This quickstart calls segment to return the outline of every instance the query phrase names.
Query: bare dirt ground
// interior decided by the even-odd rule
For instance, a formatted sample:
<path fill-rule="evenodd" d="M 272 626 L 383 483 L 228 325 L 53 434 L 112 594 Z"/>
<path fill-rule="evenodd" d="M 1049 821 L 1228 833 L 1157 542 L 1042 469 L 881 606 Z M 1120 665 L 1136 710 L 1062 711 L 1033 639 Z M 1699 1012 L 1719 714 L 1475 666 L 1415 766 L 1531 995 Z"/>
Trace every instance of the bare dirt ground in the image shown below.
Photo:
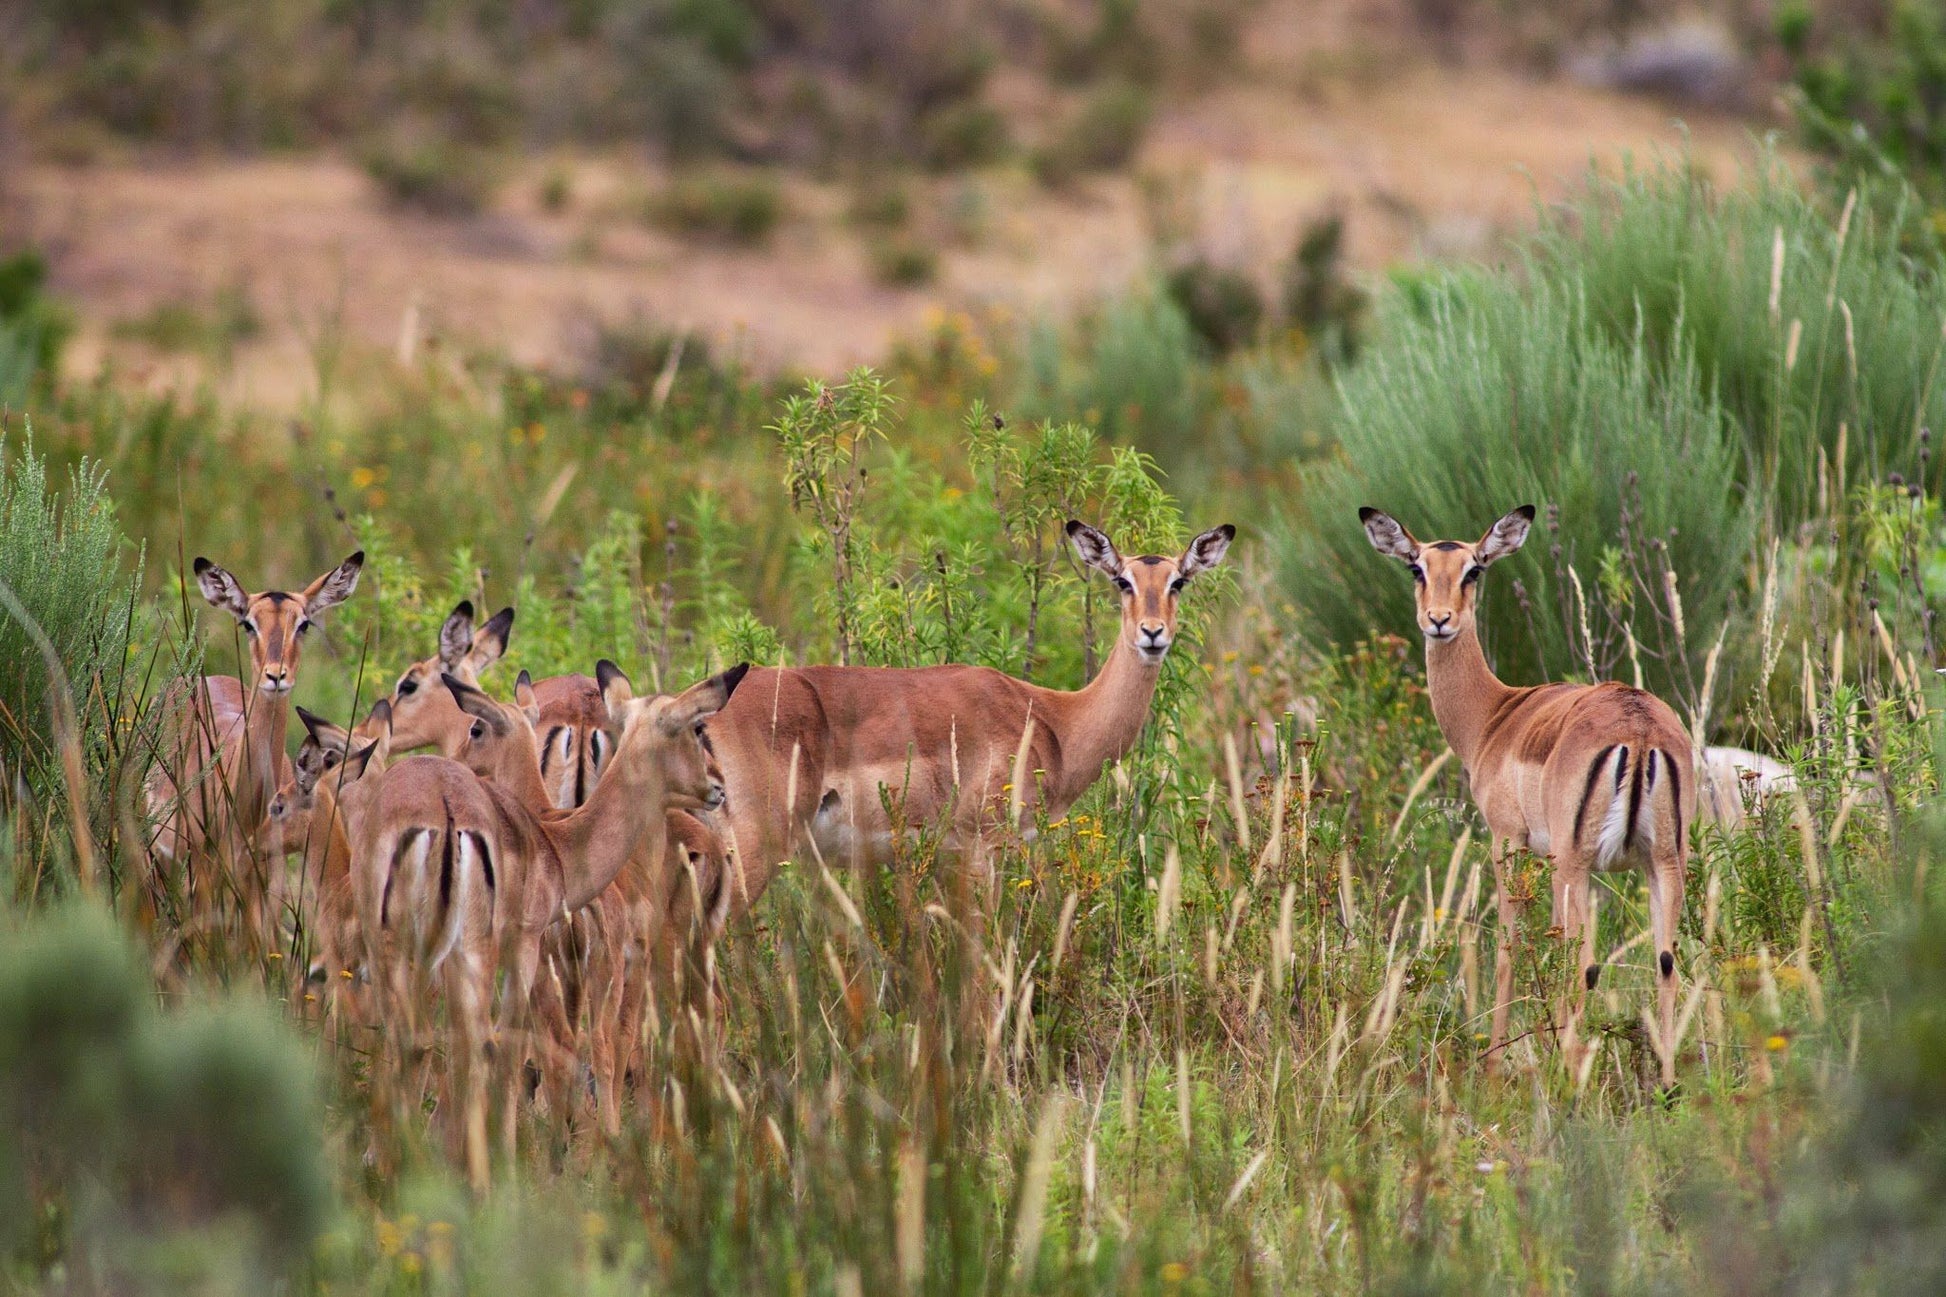
<path fill-rule="evenodd" d="M 1402 260 L 1480 254 L 1574 184 L 1590 164 L 1689 148 L 1697 165 L 1726 178 L 1755 151 L 1748 124 L 1677 119 L 1674 110 L 1650 101 L 1488 70 L 1373 67 L 1317 85 L 1298 71 L 1279 77 L 1274 31 L 1249 84 L 1206 94 L 1161 112 L 1131 172 L 1050 195 L 1015 168 L 918 185 L 920 222 L 953 231 L 934 283 L 904 290 L 876 283 L 862 237 L 846 223 L 847 188 L 792 179 L 787 218 L 764 249 L 684 243 L 649 226 L 639 212 L 661 177 L 643 161 L 610 156 L 531 159 L 512 176 L 491 213 L 453 222 L 388 210 L 355 163 L 336 157 L 29 169 L 22 185 L 28 235 L 52 253 L 56 290 L 76 308 L 81 328 L 69 365 L 85 375 L 112 358 L 123 373 L 159 387 L 208 381 L 226 399 L 275 411 L 298 410 L 316 389 L 319 355 L 336 345 L 419 355 L 427 339 L 558 367 L 578 364 L 600 322 L 634 317 L 698 331 L 757 367 L 829 373 L 878 357 L 940 309 L 1070 310 L 1130 281 L 1156 260 L 1162 210 L 1178 212 L 1175 232 L 1216 259 L 1270 273 L 1305 222 L 1333 209 L 1346 216 L 1352 264 L 1367 272 Z M 206 314 L 223 293 L 248 303 L 259 326 L 219 361 L 209 349 L 164 351 L 127 328 L 170 304 Z M 568 177 L 565 207 L 545 211 L 539 195 L 547 174 Z"/>

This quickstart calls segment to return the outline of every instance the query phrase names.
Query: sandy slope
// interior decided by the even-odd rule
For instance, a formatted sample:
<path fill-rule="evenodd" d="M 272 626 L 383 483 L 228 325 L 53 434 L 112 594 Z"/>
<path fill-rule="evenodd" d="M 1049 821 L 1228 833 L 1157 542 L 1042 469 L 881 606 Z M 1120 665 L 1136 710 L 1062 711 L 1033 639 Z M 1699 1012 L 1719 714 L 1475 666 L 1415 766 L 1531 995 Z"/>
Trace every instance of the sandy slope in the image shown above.
<path fill-rule="evenodd" d="M 297 408 L 314 391 L 318 348 L 338 338 L 395 352 L 405 336 L 419 357 L 426 338 L 566 366 L 584 354 L 596 320 L 636 316 L 695 327 L 761 366 L 828 372 L 882 355 L 892 337 L 919 329 L 934 307 L 1070 307 L 1130 280 L 1152 259 L 1155 202 L 1128 176 L 1090 182 L 1074 194 L 1051 196 L 1014 171 L 935 183 L 921 191 L 921 211 L 975 213 L 978 238 L 947 250 L 937 282 L 923 289 L 895 290 L 874 283 L 860 237 L 844 223 L 844 189 L 794 180 L 790 218 L 763 252 L 687 245 L 648 228 L 636 215 L 658 178 L 646 165 L 612 157 L 531 162 L 507 185 L 498 209 L 476 221 L 438 221 L 385 210 L 353 163 L 317 158 L 32 169 L 23 184 L 28 230 L 54 254 L 57 290 L 76 306 L 84 326 L 70 363 L 87 373 L 109 356 L 156 384 L 212 377 L 225 395 L 281 411 Z M 1596 158 L 1691 146 L 1702 165 L 1729 174 L 1752 149 L 1746 125 L 1705 121 L 1686 131 L 1658 104 L 1479 70 L 1372 72 L 1320 90 L 1292 76 L 1214 92 L 1163 114 L 1134 171 L 1157 179 L 1197 227 L 1193 240 L 1215 256 L 1269 272 L 1304 221 L 1334 207 L 1347 214 L 1355 263 L 1369 269 L 1403 258 L 1486 252 L 1499 232 L 1528 220 L 1535 199 L 1558 195 Z M 111 326 L 173 300 L 203 309 L 225 286 L 247 293 L 264 327 L 226 363 L 161 353 L 114 335 Z M 540 176 L 563 165 L 572 177 L 572 202 L 558 215 L 540 210 Z"/>

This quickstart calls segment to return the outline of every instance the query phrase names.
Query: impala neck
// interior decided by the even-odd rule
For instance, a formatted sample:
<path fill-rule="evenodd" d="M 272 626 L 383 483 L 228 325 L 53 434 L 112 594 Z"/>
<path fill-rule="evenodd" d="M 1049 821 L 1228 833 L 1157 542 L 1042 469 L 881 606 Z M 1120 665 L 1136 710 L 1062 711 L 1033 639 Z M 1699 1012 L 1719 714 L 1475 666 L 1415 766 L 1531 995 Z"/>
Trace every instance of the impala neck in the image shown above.
<path fill-rule="evenodd" d="M 1498 679 L 1487 663 L 1474 625 L 1466 624 L 1452 640 L 1427 642 L 1427 682 L 1433 713 L 1448 744 L 1469 771 L 1487 723 L 1507 694 L 1513 692 Z"/>
<path fill-rule="evenodd" d="M 654 751 L 654 735 L 630 731 L 583 806 L 543 822 L 562 861 L 565 883 L 563 905 L 569 913 L 582 908 L 607 888 L 628 864 L 645 838 L 661 852 L 666 835 L 647 833 L 651 825 L 662 823 L 667 797 L 663 776 Z M 531 773 L 542 807 L 548 802 L 535 765 Z"/>
<path fill-rule="evenodd" d="M 328 887 L 350 876 L 350 852 L 348 835 L 338 800 L 330 787 L 334 777 L 328 775 L 320 780 L 313 794 L 314 804 L 311 825 L 306 838 L 303 866 L 304 875 L 311 880 L 315 898 L 321 900 Z"/>
<path fill-rule="evenodd" d="M 524 730 L 524 740 L 509 744 L 504 750 L 505 759 L 494 772 L 493 780 L 528 810 L 539 813 L 555 807 L 539 771 L 538 736 L 522 721 L 516 721 Z"/>
<path fill-rule="evenodd" d="M 1112 652 L 1095 678 L 1077 692 L 1067 695 L 1071 701 L 1061 738 L 1063 787 L 1047 790 L 1051 810 L 1063 809 L 1096 781 L 1107 764 L 1125 755 L 1135 744 L 1148 717 L 1161 672 L 1161 664 L 1147 665 L 1131 645 L 1131 628 L 1125 624 L 1119 629 Z"/>
<path fill-rule="evenodd" d="M 271 797 L 279 785 L 285 751 L 291 694 L 287 691 L 268 696 L 253 687 L 249 692 L 243 729 L 244 761 L 233 788 L 238 824 L 255 825 L 263 821 Z"/>

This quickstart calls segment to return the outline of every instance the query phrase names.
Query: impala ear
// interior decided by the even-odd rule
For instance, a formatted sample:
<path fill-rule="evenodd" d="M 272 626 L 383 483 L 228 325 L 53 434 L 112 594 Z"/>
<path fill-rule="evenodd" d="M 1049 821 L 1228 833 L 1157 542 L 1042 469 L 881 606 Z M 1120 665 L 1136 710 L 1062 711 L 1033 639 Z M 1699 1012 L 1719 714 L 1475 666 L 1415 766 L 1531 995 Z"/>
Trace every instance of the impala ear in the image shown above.
<path fill-rule="evenodd" d="M 1190 544 L 1179 561 L 1179 577 L 1184 580 L 1218 565 L 1223 559 L 1235 536 L 1236 530 L 1232 524 L 1223 524 L 1196 537 Z"/>
<path fill-rule="evenodd" d="M 515 691 L 515 703 L 522 709 L 531 725 L 538 725 L 540 709 L 529 670 L 523 669 L 516 680 Z"/>
<path fill-rule="evenodd" d="M 342 603 L 355 591 L 364 560 L 364 552 L 360 550 L 354 553 L 336 568 L 313 581 L 302 593 L 306 614 L 314 617 Z"/>
<path fill-rule="evenodd" d="M 442 673 L 441 680 L 461 710 L 487 725 L 490 732 L 497 737 L 505 736 L 513 727 L 501 705 L 481 690 L 462 681 L 449 673 Z"/>
<path fill-rule="evenodd" d="M 1371 545 L 1379 552 L 1408 563 L 1416 561 L 1421 547 L 1406 529 L 1389 515 L 1375 508 L 1363 507 L 1358 512 Z"/>
<path fill-rule="evenodd" d="M 626 706 L 634 697 L 631 683 L 627 675 L 612 661 L 603 658 L 597 664 L 595 674 L 598 687 L 609 714 L 611 724 L 619 726 L 624 723 Z"/>
<path fill-rule="evenodd" d="M 382 741 L 376 741 L 345 758 L 343 778 L 347 781 L 356 781 L 364 776 L 375 755 L 379 751 Z"/>
<path fill-rule="evenodd" d="M 295 709 L 307 732 L 309 740 L 317 742 L 322 748 L 342 754 L 352 746 L 352 735 L 344 728 L 299 706 Z"/>
<path fill-rule="evenodd" d="M 741 663 L 726 671 L 696 684 L 675 697 L 665 711 L 662 724 L 672 733 L 692 726 L 725 707 L 748 672 L 748 664 Z"/>
<path fill-rule="evenodd" d="M 1526 540 L 1536 512 L 1533 505 L 1521 505 L 1495 522 L 1475 548 L 1474 559 L 1479 565 L 1484 566 L 1518 551 Z"/>
<path fill-rule="evenodd" d="M 452 611 L 441 627 L 438 643 L 438 658 L 442 668 L 448 671 L 457 671 L 474 643 L 473 617 L 474 609 L 470 601 L 462 600 Z"/>
<path fill-rule="evenodd" d="M 322 746 L 315 735 L 307 735 L 299 748 L 293 763 L 294 782 L 299 792 L 309 796 L 314 790 L 318 779 L 342 759 L 342 753 L 335 749 L 328 749 Z"/>
<path fill-rule="evenodd" d="M 467 661 L 476 675 L 498 661 L 506 652 L 516 611 L 510 606 L 499 611 L 474 633 Z"/>
<path fill-rule="evenodd" d="M 1112 576 L 1120 576 L 1124 562 L 1113 544 L 1104 533 L 1078 520 L 1070 520 L 1066 525 L 1066 532 L 1081 561 Z"/>
<path fill-rule="evenodd" d="M 392 720 L 392 707 L 389 699 L 382 697 L 375 701 L 362 728 L 365 737 L 374 737 L 382 733 L 389 732 Z"/>
<path fill-rule="evenodd" d="M 193 570 L 200 592 L 208 603 L 229 613 L 240 622 L 248 616 L 249 599 L 247 593 L 232 575 L 206 558 L 198 556 L 193 563 Z"/>

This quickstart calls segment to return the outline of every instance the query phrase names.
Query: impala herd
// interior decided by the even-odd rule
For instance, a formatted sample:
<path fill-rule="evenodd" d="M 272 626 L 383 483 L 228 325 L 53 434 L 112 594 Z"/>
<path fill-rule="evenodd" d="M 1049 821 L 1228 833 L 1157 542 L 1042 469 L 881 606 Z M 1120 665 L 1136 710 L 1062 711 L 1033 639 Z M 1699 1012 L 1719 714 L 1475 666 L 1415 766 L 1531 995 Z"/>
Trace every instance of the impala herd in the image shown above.
<path fill-rule="evenodd" d="M 480 674 L 508 651 L 515 616 L 509 607 L 476 626 L 470 602 L 452 610 L 433 655 L 412 665 L 352 731 L 297 708 L 306 735 L 293 760 L 285 752 L 291 698 L 306 632 L 356 589 L 364 556 L 356 553 L 300 591 L 249 593 L 227 571 L 199 557 L 193 571 L 204 599 L 235 617 L 248 641 L 251 681 L 216 675 L 177 686 L 172 736 L 147 788 L 155 859 L 193 894 L 229 887 L 250 916 L 295 914 L 315 951 L 303 998 L 383 1024 L 387 1067 L 414 1058 L 430 989 L 437 986 L 457 1041 L 442 1125 L 477 1187 L 486 1179 L 492 1108 L 509 1145 L 529 1055 L 551 1105 L 589 1091 L 603 1129 L 616 1132 L 655 990 L 676 973 L 682 935 L 718 936 L 792 859 L 859 869 L 888 865 L 905 838 L 920 832 L 976 877 L 990 878 L 996 846 L 1066 812 L 1136 741 L 1148 717 L 1186 583 L 1223 561 L 1236 529 L 1206 530 L 1179 555 L 1124 557 L 1100 530 L 1072 521 L 1066 531 L 1081 560 L 1120 592 L 1120 632 L 1095 679 L 1075 692 L 1047 689 L 982 666 L 733 668 L 671 696 L 638 697 L 619 667 L 535 681 L 521 671 L 509 703 L 481 690 Z M 1675 942 L 1698 790 L 1690 739 L 1674 712 L 1651 694 L 1616 684 L 1507 687 L 1487 667 L 1474 622 L 1483 573 L 1526 541 L 1532 507 L 1501 517 L 1478 542 L 1420 542 L 1384 512 L 1359 511 L 1372 546 L 1407 565 L 1415 585 L 1432 708 L 1491 833 L 1501 927 L 1488 1067 L 1506 1046 L 1515 901 L 1507 870 L 1519 851 L 1552 858 L 1555 921 L 1580 951 L 1579 994 L 1555 1012 L 1570 1067 L 1588 1053 L 1575 1037 L 1585 996 L 1599 978 L 1589 872 L 1636 865 L 1648 875 L 1663 1082 L 1674 1083 Z M 278 861 L 300 857 L 294 881 Z"/>

